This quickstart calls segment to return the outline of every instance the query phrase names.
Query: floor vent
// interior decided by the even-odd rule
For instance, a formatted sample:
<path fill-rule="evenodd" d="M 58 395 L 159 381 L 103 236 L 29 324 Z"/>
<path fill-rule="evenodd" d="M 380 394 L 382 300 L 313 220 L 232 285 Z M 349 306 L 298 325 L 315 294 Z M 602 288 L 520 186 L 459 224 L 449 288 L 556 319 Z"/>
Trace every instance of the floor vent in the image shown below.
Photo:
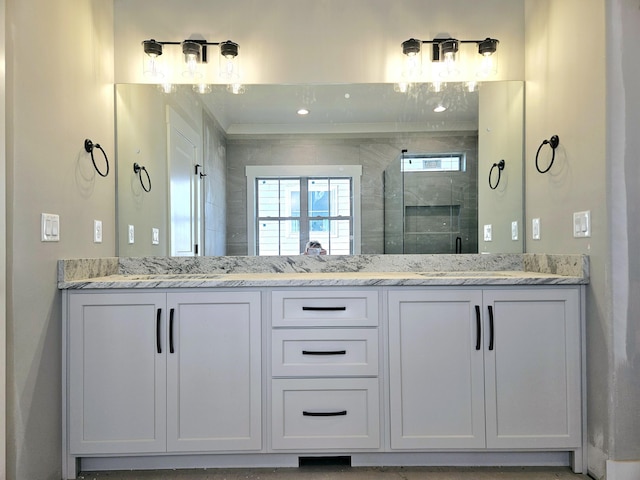
<path fill-rule="evenodd" d="M 329 467 L 333 466 L 338 467 L 351 467 L 351 456 L 330 456 L 326 457 L 322 456 L 323 457 L 299 457 L 299 467 Z"/>

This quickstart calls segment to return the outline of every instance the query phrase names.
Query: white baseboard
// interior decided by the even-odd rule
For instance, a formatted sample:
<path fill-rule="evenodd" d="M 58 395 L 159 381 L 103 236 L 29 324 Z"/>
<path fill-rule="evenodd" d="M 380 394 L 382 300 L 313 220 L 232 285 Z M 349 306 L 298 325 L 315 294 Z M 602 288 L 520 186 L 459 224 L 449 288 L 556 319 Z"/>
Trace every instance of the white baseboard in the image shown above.
<path fill-rule="evenodd" d="M 636 480 L 640 479 L 640 460 L 634 461 L 617 461 L 607 460 L 606 467 L 607 472 L 606 475 L 607 480 Z"/>

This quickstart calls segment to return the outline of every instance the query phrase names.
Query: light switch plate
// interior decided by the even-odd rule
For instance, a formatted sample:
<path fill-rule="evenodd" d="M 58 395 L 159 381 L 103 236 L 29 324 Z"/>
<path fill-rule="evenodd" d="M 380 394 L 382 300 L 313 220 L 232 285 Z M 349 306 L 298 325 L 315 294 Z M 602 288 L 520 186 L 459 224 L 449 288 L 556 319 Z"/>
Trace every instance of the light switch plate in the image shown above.
<path fill-rule="evenodd" d="M 157 228 L 152 228 L 152 244 L 157 245 L 159 244 L 159 229 Z"/>
<path fill-rule="evenodd" d="M 102 243 L 103 230 L 102 229 L 102 222 L 99 220 L 94 220 L 94 243 Z"/>
<path fill-rule="evenodd" d="M 60 239 L 60 222 L 59 215 L 55 214 L 41 213 L 41 241 L 46 242 L 58 242 Z"/>
<path fill-rule="evenodd" d="M 128 225 L 128 243 L 130 244 L 134 244 L 135 240 L 135 232 L 134 225 Z"/>
<path fill-rule="evenodd" d="M 541 230 L 540 218 L 535 218 L 533 219 L 532 220 L 532 238 L 535 240 L 540 240 L 541 235 L 540 228 Z"/>
<path fill-rule="evenodd" d="M 591 237 L 591 228 L 590 211 L 583 211 L 581 212 L 575 212 L 573 215 L 573 236 L 577 238 Z"/>
<path fill-rule="evenodd" d="M 492 241 L 492 225 L 490 224 L 486 224 L 488 225 L 484 225 L 484 241 Z"/>
<path fill-rule="evenodd" d="M 513 241 L 518 240 L 518 221 L 512 221 L 511 226 L 511 237 Z"/>

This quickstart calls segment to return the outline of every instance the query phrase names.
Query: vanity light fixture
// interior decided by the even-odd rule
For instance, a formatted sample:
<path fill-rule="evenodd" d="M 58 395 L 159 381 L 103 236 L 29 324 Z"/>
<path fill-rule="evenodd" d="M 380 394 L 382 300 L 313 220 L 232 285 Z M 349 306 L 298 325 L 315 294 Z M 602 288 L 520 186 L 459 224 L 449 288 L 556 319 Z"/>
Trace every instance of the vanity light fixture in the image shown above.
<path fill-rule="evenodd" d="M 208 46 L 218 46 L 220 51 L 219 64 L 219 75 L 223 82 L 229 84 L 231 93 L 242 93 L 244 90 L 241 83 L 238 63 L 239 45 L 231 40 L 219 42 L 210 42 L 199 39 L 188 39 L 181 42 L 161 41 L 151 39 L 142 41 L 144 55 L 143 72 L 146 77 L 162 81 L 169 73 L 161 61 L 164 45 L 177 45 L 181 47 L 184 60 L 182 75 L 194 84 L 194 90 L 205 94 L 211 88 L 201 81 L 205 76 L 204 69 L 208 63 Z"/>
<path fill-rule="evenodd" d="M 421 44 L 432 44 L 430 60 L 436 77 L 443 80 L 449 79 L 460 75 L 460 65 L 459 52 L 461 44 L 476 44 L 477 48 L 475 71 L 475 76 L 479 78 L 487 78 L 497 73 L 497 46 L 499 41 L 490 37 L 483 40 L 460 40 L 453 38 L 435 38 L 431 40 L 420 40 L 411 38 L 401 43 L 403 53 L 406 58 L 401 82 L 416 81 L 422 74 Z"/>

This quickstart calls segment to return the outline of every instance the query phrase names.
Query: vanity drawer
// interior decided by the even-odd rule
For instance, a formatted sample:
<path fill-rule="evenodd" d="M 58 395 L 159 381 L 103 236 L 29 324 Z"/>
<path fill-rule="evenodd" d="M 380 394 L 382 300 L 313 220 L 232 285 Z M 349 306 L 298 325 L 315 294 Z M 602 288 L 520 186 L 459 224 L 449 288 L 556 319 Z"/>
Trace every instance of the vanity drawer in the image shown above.
<path fill-rule="evenodd" d="M 273 329 L 272 334 L 272 373 L 274 377 L 283 376 L 378 376 L 378 328 L 361 328 L 359 329 Z"/>
<path fill-rule="evenodd" d="M 357 379 L 275 379 L 272 384 L 272 449 L 279 450 L 321 449 L 326 450 L 363 448 L 372 449 L 380 447 L 378 379 L 373 378 Z"/>
<path fill-rule="evenodd" d="M 330 290 L 308 289 L 310 290 L 278 291 L 272 291 L 272 326 L 378 326 L 378 290 Z"/>

